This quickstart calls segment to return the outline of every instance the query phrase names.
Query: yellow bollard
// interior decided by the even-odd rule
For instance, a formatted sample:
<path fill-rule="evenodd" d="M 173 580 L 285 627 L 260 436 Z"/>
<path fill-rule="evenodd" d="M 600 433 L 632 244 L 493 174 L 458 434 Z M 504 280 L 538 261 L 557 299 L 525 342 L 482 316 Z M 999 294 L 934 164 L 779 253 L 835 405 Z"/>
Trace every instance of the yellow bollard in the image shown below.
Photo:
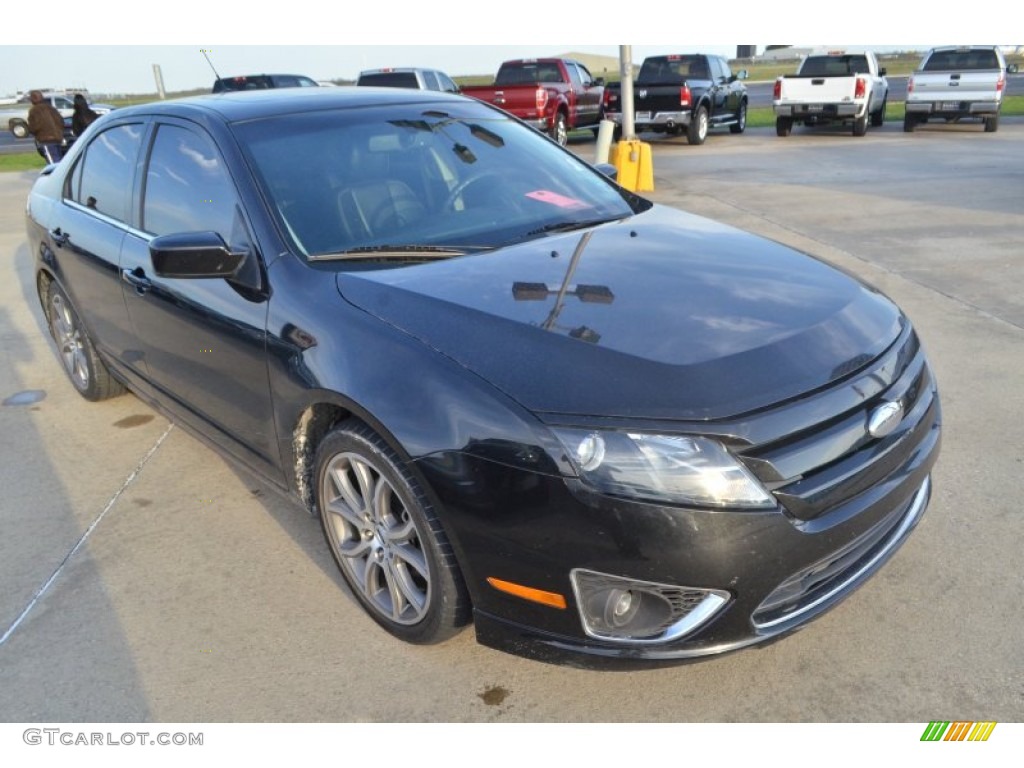
<path fill-rule="evenodd" d="M 651 148 L 649 144 L 635 140 L 621 140 L 611 148 L 610 161 L 617 169 L 617 182 L 625 188 L 635 192 L 644 191 L 654 191 L 654 186 Z"/>

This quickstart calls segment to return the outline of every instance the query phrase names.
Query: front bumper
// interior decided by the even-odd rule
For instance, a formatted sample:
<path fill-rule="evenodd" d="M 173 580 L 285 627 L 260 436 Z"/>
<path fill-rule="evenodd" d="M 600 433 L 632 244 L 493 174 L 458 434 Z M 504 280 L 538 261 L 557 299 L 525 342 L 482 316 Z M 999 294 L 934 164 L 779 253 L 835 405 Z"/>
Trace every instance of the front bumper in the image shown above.
<path fill-rule="evenodd" d="M 609 660 L 679 660 L 717 654 L 764 642 L 792 631 L 834 606 L 876 572 L 906 539 L 925 511 L 930 495 L 930 472 L 939 451 L 940 432 L 937 418 L 905 463 L 880 483 L 813 520 L 799 520 L 782 510 L 734 512 L 675 508 L 616 499 L 593 493 L 576 481 L 525 472 L 460 455 L 459 477 L 475 477 L 473 493 L 464 481 L 454 487 L 446 484 L 433 459 L 418 462 L 445 509 L 447 525 L 473 599 L 477 640 L 488 646 L 535 659 L 586 664 L 586 656 L 603 665 Z M 576 567 L 636 580 L 728 592 L 728 602 L 713 618 L 684 636 L 663 643 L 596 639 L 585 631 L 569 574 Z M 565 596 L 564 610 L 534 603 L 497 591 L 487 583 L 488 576 Z M 452 479 L 450 455 L 445 475 Z"/>

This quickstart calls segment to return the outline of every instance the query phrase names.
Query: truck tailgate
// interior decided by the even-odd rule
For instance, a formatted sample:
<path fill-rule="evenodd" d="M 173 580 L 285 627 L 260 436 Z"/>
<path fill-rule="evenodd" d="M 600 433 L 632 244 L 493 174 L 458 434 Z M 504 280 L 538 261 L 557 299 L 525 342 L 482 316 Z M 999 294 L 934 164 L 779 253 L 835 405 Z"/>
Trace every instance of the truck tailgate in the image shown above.
<path fill-rule="evenodd" d="M 916 73 L 913 77 L 913 89 L 907 99 L 914 101 L 939 101 L 943 100 L 970 101 L 993 101 L 999 98 L 997 87 L 1001 72 L 991 71 Z"/>
<path fill-rule="evenodd" d="M 848 102 L 853 100 L 855 90 L 856 76 L 833 77 L 825 77 L 815 76 L 809 77 L 787 76 L 782 79 L 781 93 L 779 101 L 794 103 L 829 103 Z"/>

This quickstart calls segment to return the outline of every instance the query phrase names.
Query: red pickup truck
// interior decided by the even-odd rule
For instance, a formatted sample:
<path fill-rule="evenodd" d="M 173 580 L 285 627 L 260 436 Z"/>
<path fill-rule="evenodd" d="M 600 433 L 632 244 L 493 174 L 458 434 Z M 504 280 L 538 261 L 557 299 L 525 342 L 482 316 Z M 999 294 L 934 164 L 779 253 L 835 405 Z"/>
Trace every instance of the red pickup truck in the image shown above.
<path fill-rule="evenodd" d="M 584 65 L 572 59 L 556 58 L 508 60 L 500 66 L 494 84 L 487 86 L 462 86 L 462 94 L 493 104 L 523 120 L 539 130 L 548 134 L 561 145 L 566 145 L 569 130 L 591 127 L 596 131 L 602 118 L 604 95 L 604 79 L 593 77 Z"/>

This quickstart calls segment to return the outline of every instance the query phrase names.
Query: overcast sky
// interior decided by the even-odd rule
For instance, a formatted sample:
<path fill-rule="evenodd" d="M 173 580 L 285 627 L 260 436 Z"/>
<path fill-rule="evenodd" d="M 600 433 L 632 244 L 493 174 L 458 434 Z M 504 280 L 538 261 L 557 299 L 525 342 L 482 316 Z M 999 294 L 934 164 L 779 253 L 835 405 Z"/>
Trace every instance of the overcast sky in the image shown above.
<path fill-rule="evenodd" d="M 479 0 L 448 0 L 442 3 L 375 3 L 357 0 L 316 6 L 311 3 L 232 4 L 179 0 L 163 3 L 120 0 L 48 0 L 44 3 L 9 3 L 0 14 L 0 97 L 34 87 L 85 88 L 96 93 L 146 93 L 156 91 L 153 66 L 159 64 L 167 91 L 210 87 L 215 77 L 200 50 L 205 49 L 221 76 L 266 72 L 291 72 L 322 80 L 355 77 L 361 69 L 389 66 L 431 66 L 455 75 L 493 74 L 504 59 L 574 52 L 619 55 L 615 37 L 644 41 L 631 46 L 637 64 L 645 55 L 697 51 L 734 55 L 738 43 L 798 42 L 892 49 L 970 42 L 1000 43 L 982 38 L 1006 27 L 992 27 L 992 14 L 981 14 L 980 34 L 963 19 L 951 22 L 920 21 L 909 2 L 903 12 L 880 0 L 862 0 L 822 16 L 817 0 L 787 0 L 784 6 L 751 0 L 726 0 L 716 3 L 633 4 L 611 11 L 592 3 L 565 5 L 529 0 L 499 6 Z M 896 47 L 895 40 L 917 42 Z"/>

